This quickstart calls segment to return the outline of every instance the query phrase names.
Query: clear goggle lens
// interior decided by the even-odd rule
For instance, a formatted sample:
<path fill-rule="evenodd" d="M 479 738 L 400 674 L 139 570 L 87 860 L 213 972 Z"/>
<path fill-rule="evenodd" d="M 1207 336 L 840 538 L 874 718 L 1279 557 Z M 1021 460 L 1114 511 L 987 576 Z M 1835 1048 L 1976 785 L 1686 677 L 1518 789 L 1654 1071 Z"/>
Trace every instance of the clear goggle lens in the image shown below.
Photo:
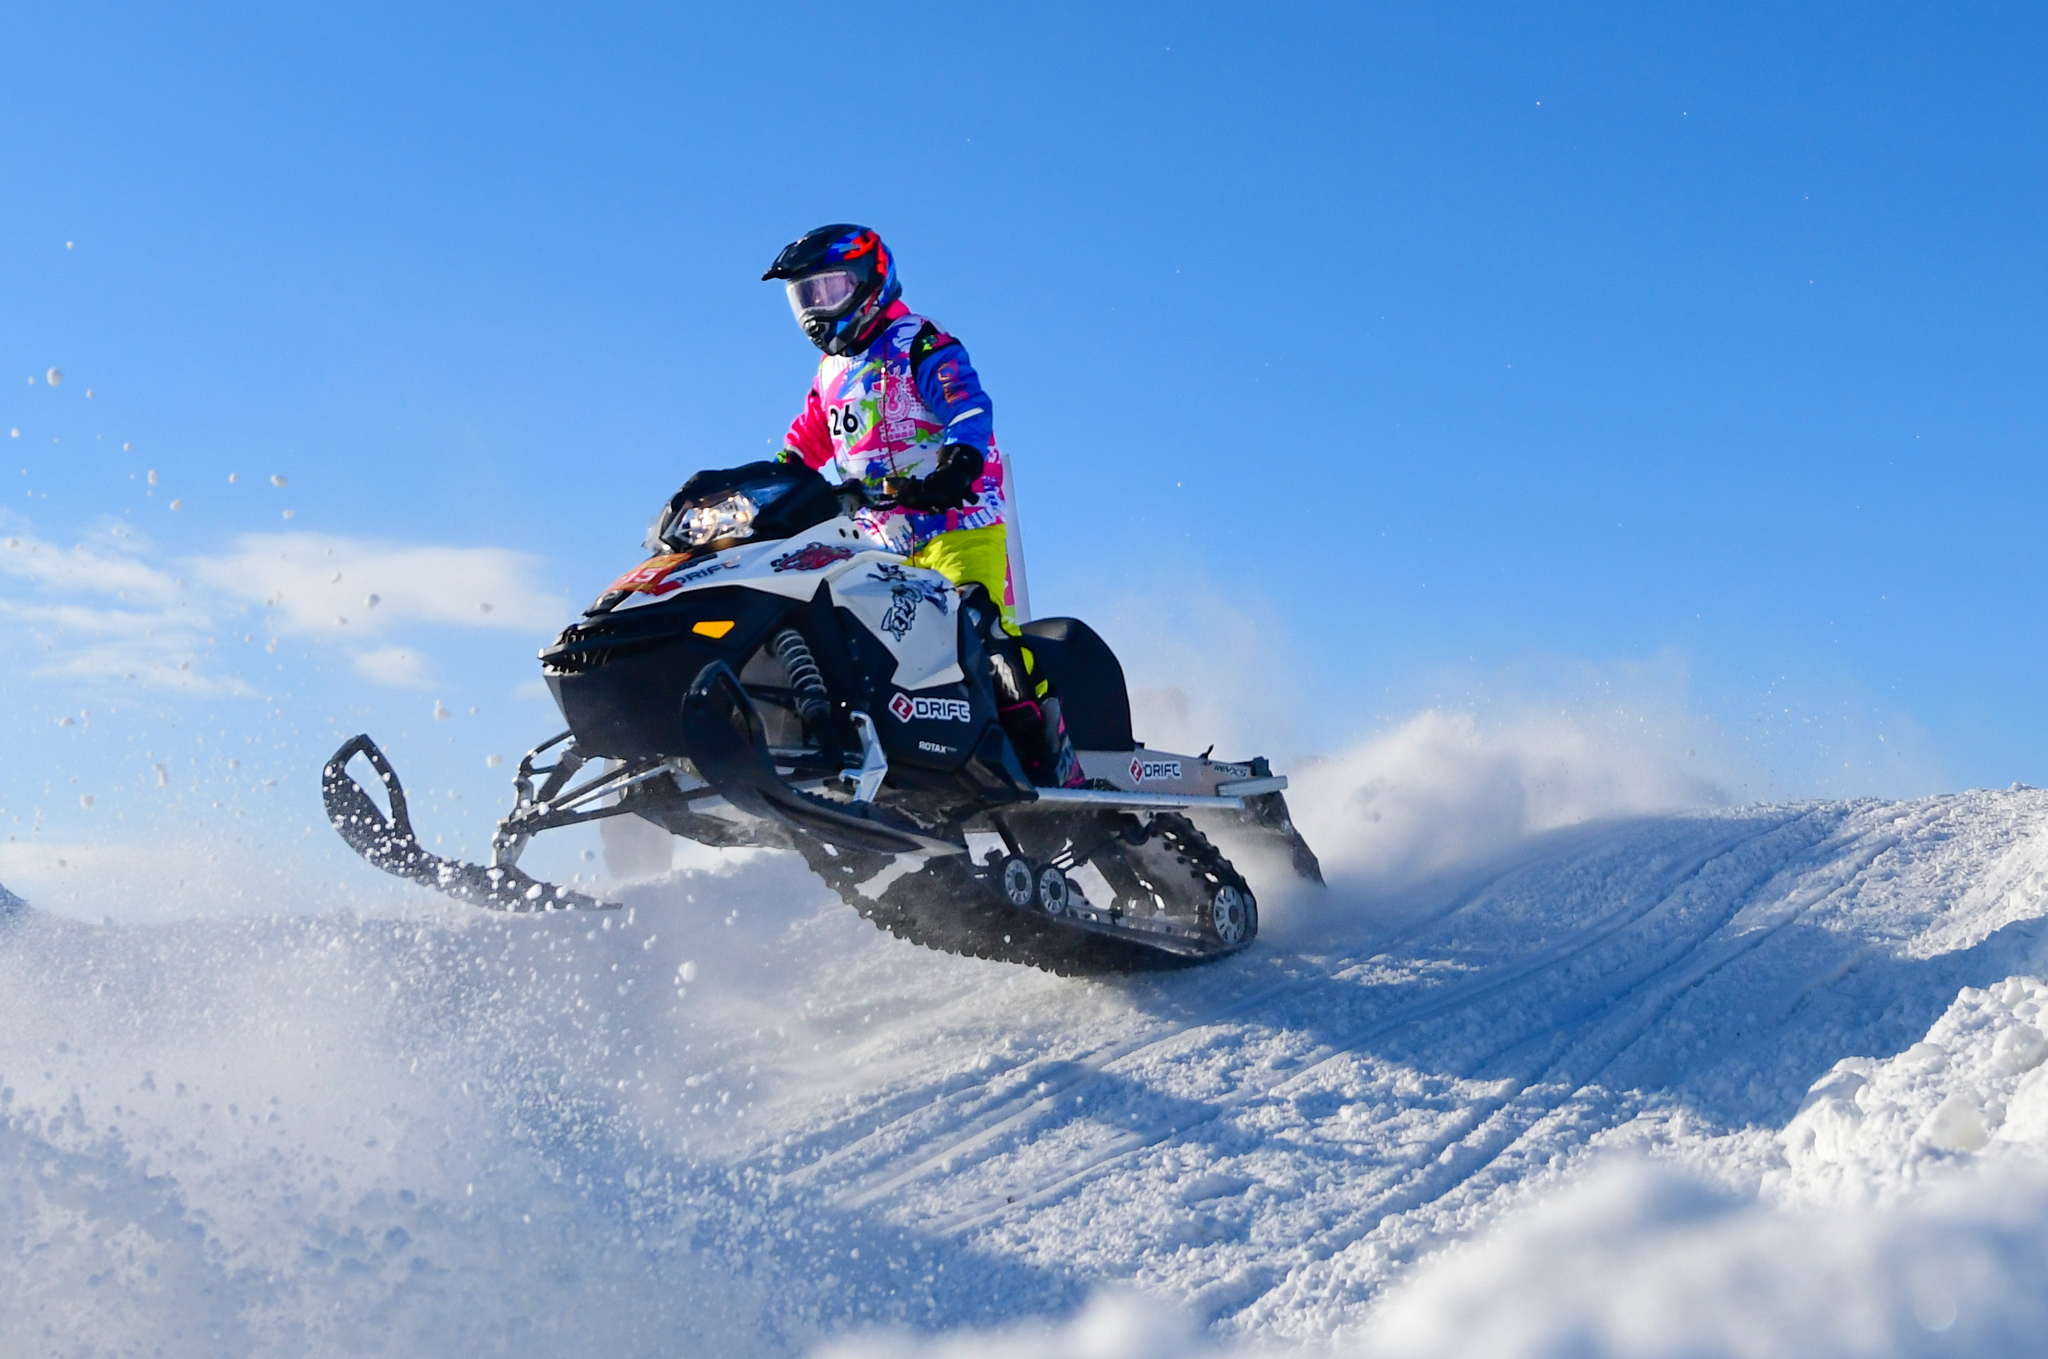
<path fill-rule="evenodd" d="M 857 290 L 856 280 L 849 271 L 835 270 L 788 281 L 786 287 L 792 311 L 800 322 L 808 316 L 832 317 L 840 314 L 850 305 Z"/>

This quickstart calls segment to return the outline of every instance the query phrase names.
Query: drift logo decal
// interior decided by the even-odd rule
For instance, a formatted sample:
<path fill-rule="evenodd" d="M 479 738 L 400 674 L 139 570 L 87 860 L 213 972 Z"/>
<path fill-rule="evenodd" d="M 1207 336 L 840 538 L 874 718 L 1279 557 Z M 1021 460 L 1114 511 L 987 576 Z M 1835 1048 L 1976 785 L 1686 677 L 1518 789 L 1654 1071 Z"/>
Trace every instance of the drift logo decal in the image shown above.
<path fill-rule="evenodd" d="M 1178 780 L 1182 778 L 1182 762 L 1178 760 L 1146 760 L 1140 757 L 1134 757 L 1129 767 L 1130 774 L 1134 782 L 1169 780 Z"/>
<path fill-rule="evenodd" d="M 722 572 L 739 569 L 740 561 L 735 557 L 725 561 L 673 576 L 659 588 L 652 589 L 650 592 L 658 595 L 691 583 L 704 579 Z"/>
<path fill-rule="evenodd" d="M 899 691 L 889 702 L 889 711 L 901 722 L 907 723 L 914 720 L 929 720 L 967 722 L 972 720 L 971 704 L 963 700 L 943 698 L 912 697 Z"/>
<path fill-rule="evenodd" d="M 778 573 L 789 571 L 816 571 L 837 562 L 851 558 L 855 553 L 848 547 L 818 543 L 812 543 L 770 561 L 771 569 Z"/>
<path fill-rule="evenodd" d="M 606 592 L 648 592 L 658 594 L 667 593 L 666 589 L 655 588 L 674 567 L 684 560 L 683 554 L 669 554 L 651 558 L 613 582 Z M 671 584 L 668 589 L 676 588 Z"/>
<path fill-rule="evenodd" d="M 920 603 L 932 603 L 943 616 L 948 612 L 951 589 L 941 580 L 935 581 L 922 575 L 911 577 L 901 565 L 886 564 L 878 566 L 868 579 L 890 585 L 892 602 L 879 621 L 879 627 L 900 642 L 905 639 L 914 626 Z"/>

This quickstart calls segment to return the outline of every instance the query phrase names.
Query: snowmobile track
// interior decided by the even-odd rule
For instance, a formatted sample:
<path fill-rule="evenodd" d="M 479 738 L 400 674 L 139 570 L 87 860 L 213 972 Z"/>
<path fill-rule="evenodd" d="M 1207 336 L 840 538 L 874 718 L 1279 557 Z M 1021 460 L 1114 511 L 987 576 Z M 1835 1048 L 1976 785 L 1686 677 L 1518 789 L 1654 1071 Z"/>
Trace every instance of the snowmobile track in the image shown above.
<path fill-rule="evenodd" d="M 801 833 L 790 838 L 809 866 L 846 904 L 877 927 L 903 940 L 938 951 L 985 960 L 1035 967 L 1061 976 L 1092 977 L 1180 971 L 1211 963 L 1251 943 L 1198 956 L 1177 955 L 1133 941 L 1093 933 L 1037 912 L 1011 909 L 961 855 L 928 858 L 907 872 L 903 860 L 913 858 L 827 844 Z M 1144 878 L 1179 871 L 1192 880 L 1192 891 L 1204 894 L 1211 880 L 1251 891 L 1242 876 L 1188 817 L 1157 815 L 1153 837 L 1133 853 L 1148 861 L 1142 873 L 1123 860 L 1105 856 L 1103 867 L 1107 876 L 1128 878 L 1133 891 Z"/>

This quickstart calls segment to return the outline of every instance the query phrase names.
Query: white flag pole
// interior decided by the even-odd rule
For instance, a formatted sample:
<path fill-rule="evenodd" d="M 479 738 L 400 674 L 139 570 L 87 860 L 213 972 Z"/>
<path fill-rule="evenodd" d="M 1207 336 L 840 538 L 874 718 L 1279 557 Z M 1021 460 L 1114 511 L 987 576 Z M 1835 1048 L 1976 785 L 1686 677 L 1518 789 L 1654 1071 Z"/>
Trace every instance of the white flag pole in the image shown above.
<path fill-rule="evenodd" d="M 1021 513 L 1015 474 L 1007 454 L 998 449 L 1003 475 L 1003 482 L 1006 505 L 1006 549 L 1015 620 L 1020 625 L 1032 620 L 1021 523 Z"/>

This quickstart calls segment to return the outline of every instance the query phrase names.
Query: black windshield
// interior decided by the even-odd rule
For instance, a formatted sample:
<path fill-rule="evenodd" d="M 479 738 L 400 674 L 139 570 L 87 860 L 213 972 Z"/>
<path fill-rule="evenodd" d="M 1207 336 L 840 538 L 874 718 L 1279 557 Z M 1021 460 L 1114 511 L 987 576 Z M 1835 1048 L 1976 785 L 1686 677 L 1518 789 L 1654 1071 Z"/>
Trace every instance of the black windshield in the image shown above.
<path fill-rule="evenodd" d="M 676 551 L 690 551 L 689 547 L 667 540 L 668 531 L 682 513 L 694 507 L 714 504 L 737 492 L 748 495 L 758 509 L 747 541 L 785 539 L 838 516 L 842 511 L 833 487 L 816 472 L 800 463 L 761 461 L 730 469 L 701 471 L 692 476 L 668 503 L 657 523 L 655 536 Z"/>

